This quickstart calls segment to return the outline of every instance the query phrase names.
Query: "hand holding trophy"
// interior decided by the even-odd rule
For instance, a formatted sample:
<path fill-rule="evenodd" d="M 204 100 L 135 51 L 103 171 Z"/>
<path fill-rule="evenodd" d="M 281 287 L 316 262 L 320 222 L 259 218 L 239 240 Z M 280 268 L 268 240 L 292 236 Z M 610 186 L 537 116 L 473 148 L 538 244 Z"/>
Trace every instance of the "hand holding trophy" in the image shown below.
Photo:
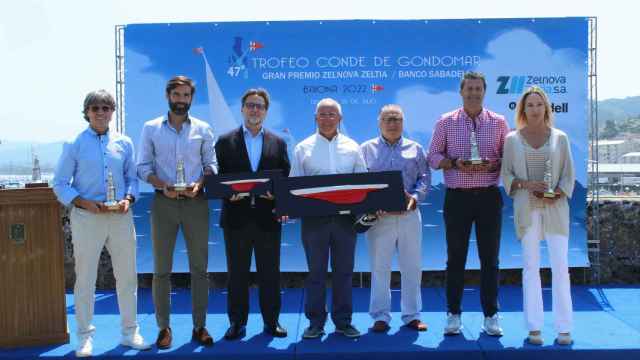
<path fill-rule="evenodd" d="M 107 182 L 106 201 L 103 205 L 105 210 L 115 212 L 121 210 L 121 204 L 117 201 L 116 196 L 116 188 L 114 182 L 113 175 L 110 169 L 107 176 Z"/>
<path fill-rule="evenodd" d="M 479 165 L 488 164 L 490 160 L 482 159 L 479 153 L 479 148 L 476 134 L 475 130 L 472 130 L 470 135 L 471 155 L 470 159 L 462 161 L 466 166 L 473 165 Z"/>
<path fill-rule="evenodd" d="M 560 197 L 561 193 L 555 191 L 553 186 L 552 175 L 552 163 L 550 159 L 545 160 L 545 167 L 542 184 L 544 184 L 544 190 L 534 190 L 533 193 L 537 198 L 542 199 L 547 203 L 551 203 Z"/>
<path fill-rule="evenodd" d="M 545 170 L 543 180 L 546 185 L 546 189 L 544 193 L 543 192 L 543 197 L 546 198 L 555 199 L 558 195 L 553 188 L 552 179 L 552 162 L 550 158 L 545 161 Z"/>
<path fill-rule="evenodd" d="M 173 185 L 167 187 L 167 190 L 174 192 L 178 192 L 191 191 L 193 190 L 193 186 L 186 183 L 185 170 L 184 165 L 184 161 L 182 158 L 178 158 L 176 165 L 176 183 Z"/>

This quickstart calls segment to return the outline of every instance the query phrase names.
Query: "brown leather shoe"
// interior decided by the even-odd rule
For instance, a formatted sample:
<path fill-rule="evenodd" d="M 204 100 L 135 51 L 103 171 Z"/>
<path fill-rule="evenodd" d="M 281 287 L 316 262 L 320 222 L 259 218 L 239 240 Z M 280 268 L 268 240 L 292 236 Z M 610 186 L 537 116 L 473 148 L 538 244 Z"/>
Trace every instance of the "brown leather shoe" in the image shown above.
<path fill-rule="evenodd" d="M 156 342 L 156 345 L 158 349 L 167 349 L 171 347 L 172 339 L 172 334 L 171 329 L 172 328 L 168 327 L 163 329 L 159 332 Z"/>
<path fill-rule="evenodd" d="M 391 328 L 390 327 L 387 322 L 380 320 L 376 321 L 372 327 L 372 331 L 377 332 L 385 332 L 389 330 Z"/>
<path fill-rule="evenodd" d="M 406 324 L 406 326 L 417 331 L 427 331 L 428 328 L 427 324 L 418 319 L 415 319 Z"/>
<path fill-rule="evenodd" d="M 201 345 L 206 346 L 212 346 L 214 343 L 213 339 L 210 335 L 205 327 L 201 327 L 197 329 L 195 327 L 192 332 L 192 340 L 197 342 Z"/>

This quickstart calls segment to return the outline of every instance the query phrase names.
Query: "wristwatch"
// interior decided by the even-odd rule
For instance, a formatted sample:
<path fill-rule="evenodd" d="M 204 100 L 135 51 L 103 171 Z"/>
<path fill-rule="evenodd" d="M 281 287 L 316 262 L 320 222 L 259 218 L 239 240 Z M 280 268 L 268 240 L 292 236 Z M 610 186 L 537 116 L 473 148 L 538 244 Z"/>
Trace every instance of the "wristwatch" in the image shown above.
<path fill-rule="evenodd" d="M 450 159 L 452 163 L 452 169 L 456 169 L 457 167 L 457 162 L 458 158 L 455 157 Z"/>

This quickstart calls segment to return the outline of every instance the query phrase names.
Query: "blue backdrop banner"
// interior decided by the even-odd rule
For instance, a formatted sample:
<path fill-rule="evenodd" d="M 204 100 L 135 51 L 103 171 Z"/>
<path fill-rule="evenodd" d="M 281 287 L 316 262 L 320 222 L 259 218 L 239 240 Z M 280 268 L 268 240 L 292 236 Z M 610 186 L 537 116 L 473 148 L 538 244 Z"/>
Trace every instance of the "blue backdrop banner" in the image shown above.
<path fill-rule="evenodd" d="M 569 135 L 577 173 L 577 186 L 571 201 L 570 266 L 588 266 L 585 223 L 588 135 L 587 55 L 588 23 L 587 18 L 539 18 L 535 19 L 495 19 L 382 21 L 376 20 L 135 24 L 125 26 L 125 130 L 137 145 L 144 122 L 166 113 L 168 107 L 164 92 L 166 81 L 175 75 L 185 75 L 195 79 L 197 88 L 190 114 L 210 123 L 217 136 L 241 125 L 240 99 L 245 89 L 261 86 L 270 92 L 271 102 L 265 126 L 285 138 L 290 154 L 296 143 L 315 131 L 314 112 L 317 101 L 326 97 L 336 98 L 343 106 L 342 132 L 359 142 L 378 136 L 377 115 L 381 106 L 390 103 L 400 104 L 405 111 L 404 134 L 428 148 L 434 125 L 440 115 L 461 106 L 459 87 L 461 77 L 468 71 L 481 71 L 487 78 L 486 107 L 505 116 L 513 128 L 516 101 L 525 89 L 533 85 L 543 87 L 550 96 L 557 126 Z M 446 258 L 442 213 L 444 189 L 441 171 L 432 172 L 432 189 L 420 209 L 423 216 L 423 266 L 425 270 L 444 269 Z M 503 194 L 505 202 L 500 264 L 502 268 L 521 268 L 520 246 L 514 232 L 511 200 Z M 150 198 L 149 193 L 134 207 L 139 245 L 138 272 L 152 272 L 148 207 Z M 307 271 L 299 235 L 299 222 L 285 224 L 283 231 L 282 271 Z M 221 231 L 217 225 L 220 204 L 211 201 L 210 271 L 226 271 Z M 358 240 L 356 271 L 369 271 L 366 241 Z M 188 272 L 183 241 L 179 240 L 173 271 Z M 468 258 L 468 268 L 479 268 L 477 249 L 472 244 Z M 543 246 L 542 266 L 548 266 L 547 251 Z M 152 189 L 146 184 L 140 188 L 148 192 Z"/>

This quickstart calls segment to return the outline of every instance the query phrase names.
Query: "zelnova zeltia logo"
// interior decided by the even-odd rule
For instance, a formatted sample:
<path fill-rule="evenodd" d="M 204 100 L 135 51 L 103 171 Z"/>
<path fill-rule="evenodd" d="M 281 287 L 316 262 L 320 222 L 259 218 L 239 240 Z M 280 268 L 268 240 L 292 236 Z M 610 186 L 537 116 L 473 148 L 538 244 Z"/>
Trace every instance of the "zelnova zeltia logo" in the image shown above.
<path fill-rule="evenodd" d="M 564 94 L 568 93 L 567 82 L 566 76 L 562 75 L 545 75 L 541 76 L 537 75 L 503 75 L 497 77 L 498 87 L 495 94 L 520 94 L 524 92 L 526 88 L 533 86 L 537 86 L 543 89 L 548 94 Z"/>
<path fill-rule="evenodd" d="M 498 84 L 498 88 L 496 92 L 498 94 L 517 94 L 522 93 L 524 88 L 525 76 L 499 76 L 497 79 Z"/>

